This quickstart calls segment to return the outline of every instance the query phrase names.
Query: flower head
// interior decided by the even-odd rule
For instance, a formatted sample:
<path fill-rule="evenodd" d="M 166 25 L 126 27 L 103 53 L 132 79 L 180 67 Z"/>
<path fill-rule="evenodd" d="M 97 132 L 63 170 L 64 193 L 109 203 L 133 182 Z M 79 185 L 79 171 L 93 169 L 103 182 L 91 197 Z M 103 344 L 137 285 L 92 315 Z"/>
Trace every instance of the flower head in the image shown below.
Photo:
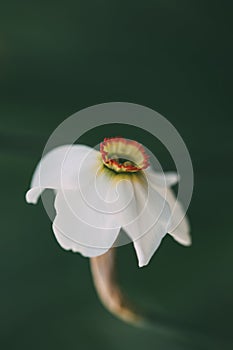
<path fill-rule="evenodd" d="M 174 173 L 161 174 L 154 171 L 149 165 L 149 158 L 142 145 L 135 141 L 125 139 L 121 137 L 104 138 L 100 146 L 100 151 L 81 145 L 68 145 L 55 148 L 43 157 L 35 170 L 30 189 L 26 195 L 26 200 L 30 203 L 36 203 L 43 190 L 47 188 L 54 189 L 56 195 L 54 204 L 56 211 L 56 216 L 53 222 L 53 230 L 57 240 L 64 249 L 72 250 L 88 257 L 93 257 L 101 255 L 108 251 L 115 243 L 122 228 L 134 244 L 140 267 L 148 264 L 152 256 L 159 246 L 163 237 L 168 233 L 177 241 L 185 246 L 191 244 L 188 222 L 184 214 L 181 204 L 177 202 L 175 197 L 170 187 L 178 182 L 178 175 Z"/>

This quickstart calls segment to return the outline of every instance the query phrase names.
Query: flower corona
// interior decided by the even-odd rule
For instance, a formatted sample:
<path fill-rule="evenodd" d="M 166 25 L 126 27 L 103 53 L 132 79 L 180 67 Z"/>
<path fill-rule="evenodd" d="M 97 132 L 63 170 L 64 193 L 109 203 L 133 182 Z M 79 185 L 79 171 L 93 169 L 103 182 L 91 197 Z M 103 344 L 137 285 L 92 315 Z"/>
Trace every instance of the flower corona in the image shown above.
<path fill-rule="evenodd" d="M 100 145 L 100 150 L 102 157 L 103 162 L 105 166 L 114 171 L 118 173 L 125 172 L 137 172 L 143 169 L 146 169 L 149 165 L 149 160 L 148 162 L 149 157 L 146 153 L 143 146 L 137 142 L 132 140 L 128 140 L 124 138 L 120 137 L 112 137 L 110 138 L 105 138 L 103 142 Z"/>

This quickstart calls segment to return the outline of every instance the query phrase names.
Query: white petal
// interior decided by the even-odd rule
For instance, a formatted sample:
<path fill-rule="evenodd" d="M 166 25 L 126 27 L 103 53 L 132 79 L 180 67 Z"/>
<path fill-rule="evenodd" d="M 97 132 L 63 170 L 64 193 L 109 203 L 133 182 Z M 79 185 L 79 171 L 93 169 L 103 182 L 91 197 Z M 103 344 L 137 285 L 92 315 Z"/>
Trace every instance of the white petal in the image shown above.
<path fill-rule="evenodd" d="M 59 191 L 55 200 L 55 207 L 57 214 L 53 224 L 53 230 L 59 242 L 64 249 L 71 249 L 80 252 L 86 256 L 93 256 L 95 250 L 97 255 L 103 253 L 111 247 L 116 239 L 120 230 L 120 226 L 112 223 L 113 228 L 109 228 L 110 224 L 109 219 L 106 214 L 97 211 L 87 206 L 79 190 L 76 191 L 68 190 L 63 192 Z M 87 215 L 86 220 L 90 219 L 91 223 L 82 219 L 81 215 Z M 114 215 L 110 218 L 114 221 Z M 94 222 L 95 226 L 92 225 Z"/>
<path fill-rule="evenodd" d="M 84 245 L 79 244 L 71 239 L 72 238 L 67 238 L 58 228 L 54 223 L 53 225 L 53 231 L 58 242 L 63 249 L 67 250 L 71 250 L 74 252 L 78 252 L 82 254 L 83 256 L 88 257 L 93 257 L 101 255 L 107 252 L 109 248 L 105 249 L 96 248 L 92 247 L 88 247 Z"/>
<path fill-rule="evenodd" d="M 150 173 L 148 176 L 148 180 L 155 190 L 159 192 L 161 196 L 165 198 L 168 203 L 170 207 L 171 213 L 172 211 L 171 221 L 168 227 L 168 233 L 178 242 L 183 245 L 189 246 L 192 242 L 191 241 L 190 228 L 188 220 L 182 207 L 181 203 L 179 203 L 174 195 L 172 190 L 167 186 L 171 186 L 176 183 L 175 178 L 175 173 L 164 173 L 164 177 L 166 180 L 162 186 L 162 177 L 160 178 L 161 182 L 158 180 L 157 182 L 157 176 L 159 180 L 159 176 L 155 173 Z M 165 185 L 166 182 L 166 187 Z"/>
<path fill-rule="evenodd" d="M 166 200 L 154 189 L 150 186 L 146 188 L 138 183 L 133 183 L 134 193 L 134 199 L 131 204 L 126 210 L 123 214 L 126 215 L 130 215 L 132 219 L 125 225 L 123 225 L 124 230 L 128 233 L 133 240 L 136 240 L 141 237 L 153 227 L 157 225 L 163 225 L 165 234 L 169 223 L 171 212 L 168 204 Z"/>
<path fill-rule="evenodd" d="M 139 267 L 142 267 L 148 264 L 153 255 L 160 245 L 162 239 L 166 233 L 164 229 L 163 225 L 157 225 L 156 227 L 152 227 L 144 236 L 137 240 L 133 242 L 134 246 L 135 249 L 137 254 Z"/>
<path fill-rule="evenodd" d="M 126 225 L 123 226 L 123 228 L 133 241 L 139 262 L 139 266 L 143 266 L 147 264 L 158 247 L 162 239 L 167 234 L 167 228 L 170 218 L 171 213 L 167 202 L 159 193 L 149 186 L 148 191 L 138 183 L 134 183 L 134 206 L 131 204 L 131 210 L 133 213 L 135 220 Z"/>
<path fill-rule="evenodd" d="M 117 216 L 115 221 L 119 222 L 118 218 L 117 213 L 122 211 L 125 206 L 129 203 L 132 196 L 132 186 L 129 180 L 126 180 L 127 176 L 116 174 L 112 171 L 104 167 L 101 162 L 98 169 L 94 173 L 94 171 L 87 173 L 85 169 L 81 168 L 79 179 L 80 189 L 81 194 L 84 200 L 88 206 L 95 210 L 106 214 L 111 217 L 113 214 Z M 91 220 L 90 216 L 88 219 Z"/>
<path fill-rule="evenodd" d="M 170 225 L 168 229 L 168 233 L 178 242 L 183 245 L 190 246 L 192 243 L 190 232 L 190 226 L 187 217 L 185 214 L 183 209 L 181 203 L 178 202 L 171 189 L 167 189 L 167 193 L 166 198 L 172 211 L 174 207 L 174 212 L 172 215 L 172 220 Z M 181 218 L 183 217 L 182 221 L 180 223 L 180 218 Z"/>
<path fill-rule="evenodd" d="M 144 171 L 148 180 L 153 186 L 158 187 L 170 187 L 174 185 L 178 182 L 180 178 L 178 174 L 174 172 L 169 172 L 163 173 L 155 172 L 153 169 L 149 168 Z"/>
<path fill-rule="evenodd" d="M 28 190 L 25 197 L 27 202 L 30 203 L 35 204 L 37 203 L 38 199 L 41 194 L 43 190 L 44 189 L 38 188 L 40 187 L 36 187 L 34 188 L 30 188 L 32 189 Z"/>
<path fill-rule="evenodd" d="M 89 147 L 81 145 L 66 145 L 54 149 L 45 155 L 38 164 L 32 178 L 31 189 L 26 194 L 26 201 L 30 203 L 36 203 L 40 195 L 45 188 L 58 189 L 62 188 L 67 189 L 74 189 L 78 188 L 78 175 L 80 170 L 80 166 L 88 168 L 95 165 L 99 152 L 96 151 Z"/>

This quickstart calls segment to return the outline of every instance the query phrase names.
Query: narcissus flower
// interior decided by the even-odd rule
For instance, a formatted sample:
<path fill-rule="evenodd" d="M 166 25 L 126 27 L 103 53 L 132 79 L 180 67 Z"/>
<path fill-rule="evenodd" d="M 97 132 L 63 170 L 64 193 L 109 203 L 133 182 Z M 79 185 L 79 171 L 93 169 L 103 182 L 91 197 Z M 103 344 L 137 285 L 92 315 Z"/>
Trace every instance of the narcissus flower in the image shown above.
<path fill-rule="evenodd" d="M 61 146 L 52 150 L 43 157 L 35 170 L 30 188 L 26 195 L 27 202 L 35 204 L 44 189 L 53 189 L 55 193 L 55 202 L 56 216 L 53 222 L 53 231 L 59 244 L 65 249 L 80 253 L 87 257 L 95 257 L 106 253 L 115 243 L 122 228 L 133 243 L 138 259 L 140 267 L 148 264 L 152 256 L 159 246 L 163 237 L 168 233 L 177 241 L 184 245 L 191 245 L 188 222 L 184 214 L 181 204 L 177 202 L 171 188 L 179 179 L 178 175 L 172 172 L 163 174 L 156 172 L 150 167 L 148 157 L 142 145 L 134 141 L 118 137 L 105 139 L 100 145 L 100 152 L 84 145 L 69 145 Z"/>

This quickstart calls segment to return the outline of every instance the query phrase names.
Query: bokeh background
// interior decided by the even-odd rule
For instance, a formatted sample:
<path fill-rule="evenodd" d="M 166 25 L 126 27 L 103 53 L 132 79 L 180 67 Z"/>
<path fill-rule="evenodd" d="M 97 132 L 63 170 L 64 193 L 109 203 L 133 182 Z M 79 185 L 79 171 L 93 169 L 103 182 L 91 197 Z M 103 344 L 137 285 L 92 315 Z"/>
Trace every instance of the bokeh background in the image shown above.
<path fill-rule="evenodd" d="M 1 349 L 124 349 L 186 350 L 191 349 L 232 349 L 232 297 L 233 293 L 232 270 L 232 110 L 232 5 L 230 1 L 162 0 L 128 1 L 19 1 L 2 2 L 0 16 L 0 93 L 1 234 L 0 257 L 1 281 Z M 25 203 L 24 197 L 34 168 L 52 131 L 66 118 L 80 109 L 96 104 L 111 101 L 123 101 L 141 104 L 156 110 L 173 123 L 185 141 L 192 157 L 195 174 L 195 188 L 192 202 L 188 212 L 192 227 L 193 243 L 192 248 L 184 248 L 167 236 L 147 268 L 138 269 L 134 250 L 128 245 L 118 249 L 119 274 L 126 292 L 139 304 L 158 314 L 157 323 L 153 326 L 141 329 L 124 324 L 105 311 L 99 302 L 92 285 L 88 260 L 79 255 L 63 251 L 54 238 L 49 220 L 40 201 L 36 207 Z M 90 145 L 104 137 L 120 133 L 124 136 L 133 136 L 150 147 L 166 169 L 174 170 L 172 163 L 162 146 L 156 146 L 156 140 L 137 129 L 127 130 L 120 126 L 111 125 L 83 136 L 81 141 Z"/>

